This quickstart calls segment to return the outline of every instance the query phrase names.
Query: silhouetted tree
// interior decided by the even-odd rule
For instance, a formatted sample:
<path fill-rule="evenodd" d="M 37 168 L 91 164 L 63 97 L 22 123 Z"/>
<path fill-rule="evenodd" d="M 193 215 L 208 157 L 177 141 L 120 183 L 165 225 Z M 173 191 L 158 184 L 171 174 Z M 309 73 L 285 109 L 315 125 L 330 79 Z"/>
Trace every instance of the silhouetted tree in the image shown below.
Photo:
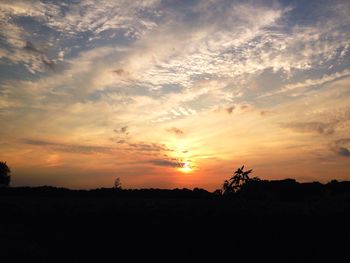
<path fill-rule="evenodd" d="M 222 195 L 223 192 L 222 189 L 216 189 L 213 193 L 213 194 L 218 195 Z"/>
<path fill-rule="evenodd" d="M 120 189 L 122 189 L 121 182 L 120 178 L 119 177 L 115 179 L 114 184 L 114 189 L 122 190 Z"/>
<path fill-rule="evenodd" d="M 11 173 L 10 169 L 7 165 L 6 162 L 0 162 L 0 186 L 5 186 L 5 187 L 9 186 L 11 178 L 10 172 Z"/>
<path fill-rule="evenodd" d="M 251 180 L 259 180 L 259 178 L 255 177 L 252 179 L 249 178 L 249 175 L 252 171 L 252 169 L 248 170 L 249 171 L 244 171 L 244 164 L 242 167 L 237 169 L 229 180 L 225 180 L 223 186 L 223 194 L 227 194 L 234 193 L 241 189 L 243 185 L 250 181 Z"/>

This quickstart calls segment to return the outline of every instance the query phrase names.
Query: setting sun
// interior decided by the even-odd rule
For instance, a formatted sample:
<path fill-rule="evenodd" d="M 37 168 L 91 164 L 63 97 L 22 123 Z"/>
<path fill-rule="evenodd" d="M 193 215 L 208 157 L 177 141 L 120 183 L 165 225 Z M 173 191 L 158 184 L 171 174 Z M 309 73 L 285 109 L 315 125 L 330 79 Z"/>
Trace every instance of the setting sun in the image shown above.
<path fill-rule="evenodd" d="M 180 171 L 184 173 L 188 173 L 192 171 L 193 170 L 191 165 L 190 162 L 186 161 L 181 168 L 179 168 Z"/>

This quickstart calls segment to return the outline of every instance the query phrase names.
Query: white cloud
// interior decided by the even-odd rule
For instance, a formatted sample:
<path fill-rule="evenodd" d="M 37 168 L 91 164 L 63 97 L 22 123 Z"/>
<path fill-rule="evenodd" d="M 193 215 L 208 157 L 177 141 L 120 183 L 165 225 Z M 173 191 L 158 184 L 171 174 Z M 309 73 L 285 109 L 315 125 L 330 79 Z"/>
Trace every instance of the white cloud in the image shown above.
<path fill-rule="evenodd" d="M 25 49 L 27 40 L 33 38 L 40 38 L 40 41 L 44 42 L 53 49 L 57 48 L 56 46 L 65 41 L 65 39 L 80 37 L 79 33 L 86 32 L 93 35 L 95 40 L 102 31 L 124 29 L 130 38 L 139 38 L 146 32 L 157 26 L 156 23 L 141 15 L 142 11 L 148 10 L 152 13 L 153 7 L 157 6 L 158 1 L 113 1 L 107 0 L 96 2 L 91 0 L 68 4 L 61 2 L 53 3 L 37 1 L 11 1 L 5 0 L 1 3 L 0 10 L 0 35 L 8 46 L 9 52 L 2 52 L 1 57 L 6 58 L 14 64 L 23 64 L 31 73 L 42 72 L 46 71 L 48 63 L 44 63 L 52 61 L 45 56 L 43 59 L 43 54 L 36 54 Z M 22 24 L 16 21 L 20 17 L 31 18 L 42 25 L 50 28 L 61 35 L 62 39 L 48 39 L 48 36 L 39 35 L 35 32 L 28 31 Z M 58 51 L 57 56 L 52 58 L 62 62 L 62 53 Z"/>
<path fill-rule="evenodd" d="M 74 35 L 80 32 L 90 31 L 96 35 L 106 30 L 115 29 L 127 29 L 135 31 L 136 34 L 141 34 L 143 29 L 152 29 L 156 24 L 149 21 L 138 16 L 140 11 L 154 8 L 159 4 L 159 0 L 149 1 L 121 1 L 101 0 L 97 5 L 95 1 L 89 0 L 81 1 L 74 3 L 67 4 L 63 2 L 52 3 L 37 1 L 16 1 L 4 0 L 0 8 L 0 17 L 9 16 L 28 16 L 58 31 Z"/>
<path fill-rule="evenodd" d="M 340 78 L 345 77 L 350 75 L 350 69 L 345 69 L 345 70 L 331 74 L 327 74 L 317 79 L 308 79 L 302 82 L 294 83 L 286 85 L 280 89 L 279 90 L 268 93 L 261 96 L 259 97 L 261 98 L 278 94 L 289 92 L 296 90 L 302 90 L 309 87 L 318 86 L 322 85 L 326 83 L 334 81 Z"/>

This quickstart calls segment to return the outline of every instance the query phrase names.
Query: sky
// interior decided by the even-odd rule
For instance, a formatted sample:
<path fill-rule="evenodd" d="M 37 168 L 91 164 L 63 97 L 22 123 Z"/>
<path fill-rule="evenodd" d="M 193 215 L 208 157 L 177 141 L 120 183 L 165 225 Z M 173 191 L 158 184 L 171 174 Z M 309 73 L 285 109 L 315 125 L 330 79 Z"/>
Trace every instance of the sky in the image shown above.
<path fill-rule="evenodd" d="M 115 179 L 119 177 L 124 188 L 190 188 L 197 187 L 213 190 L 221 187 L 224 180 L 230 177 L 235 169 L 243 164 L 253 169 L 253 175 L 267 180 L 290 178 L 302 181 L 350 180 L 350 1 L 297 1 L 157 0 L 132 1 L 112 0 L 52 0 L 32 1 L 0 0 L 0 161 L 6 161 L 12 171 L 12 186 L 52 185 L 74 188 L 112 187 Z"/>

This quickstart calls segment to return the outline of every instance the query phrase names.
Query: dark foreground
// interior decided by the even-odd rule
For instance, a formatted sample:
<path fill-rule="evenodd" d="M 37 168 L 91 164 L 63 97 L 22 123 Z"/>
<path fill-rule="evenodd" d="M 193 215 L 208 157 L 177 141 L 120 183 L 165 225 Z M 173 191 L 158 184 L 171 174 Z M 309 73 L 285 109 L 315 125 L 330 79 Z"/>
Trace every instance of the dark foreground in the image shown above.
<path fill-rule="evenodd" d="M 0 190 L 0 232 L 1 262 L 82 262 L 86 261 L 105 262 L 132 262 L 136 260 L 147 262 L 155 260 L 185 262 L 189 260 L 219 262 L 226 258 L 231 262 L 248 262 L 255 258 L 259 262 L 277 261 L 282 262 L 348 262 L 350 238 L 350 196 L 347 192 L 338 195 L 312 196 L 305 198 L 250 198 L 239 196 L 228 197 L 215 195 L 201 190 L 193 191 L 186 190 L 170 191 L 149 190 L 137 191 L 118 191 L 111 189 L 92 191 L 71 191 L 53 188 L 14 188 Z"/>

